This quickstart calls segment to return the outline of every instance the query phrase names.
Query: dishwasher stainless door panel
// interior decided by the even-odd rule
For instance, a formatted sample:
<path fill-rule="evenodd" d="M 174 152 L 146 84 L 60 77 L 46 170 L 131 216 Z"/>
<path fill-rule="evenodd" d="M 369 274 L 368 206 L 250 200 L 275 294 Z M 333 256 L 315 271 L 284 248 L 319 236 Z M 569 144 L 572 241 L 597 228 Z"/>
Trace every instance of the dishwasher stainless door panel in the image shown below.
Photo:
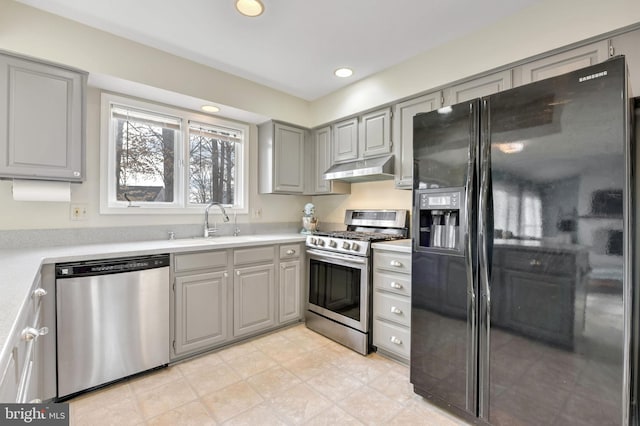
<path fill-rule="evenodd" d="M 59 398 L 143 371 L 167 364 L 169 360 L 169 267 L 162 267 L 153 269 L 96 276 L 76 277 L 57 280 L 58 380 L 58 394 Z"/>

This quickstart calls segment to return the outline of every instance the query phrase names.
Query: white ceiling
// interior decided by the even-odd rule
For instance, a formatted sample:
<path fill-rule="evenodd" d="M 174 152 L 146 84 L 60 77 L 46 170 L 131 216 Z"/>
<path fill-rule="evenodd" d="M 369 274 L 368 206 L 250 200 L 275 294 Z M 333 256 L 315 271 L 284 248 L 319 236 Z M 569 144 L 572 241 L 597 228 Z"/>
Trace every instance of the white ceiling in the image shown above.
<path fill-rule="evenodd" d="M 435 47 L 483 28 L 540 0 L 263 0 L 266 11 L 257 18 L 243 17 L 234 9 L 235 0 L 17 0 L 23 3 L 250 80 L 292 95 L 311 101 Z M 340 66 L 350 66 L 355 72 L 351 78 L 339 79 L 332 72 Z"/>

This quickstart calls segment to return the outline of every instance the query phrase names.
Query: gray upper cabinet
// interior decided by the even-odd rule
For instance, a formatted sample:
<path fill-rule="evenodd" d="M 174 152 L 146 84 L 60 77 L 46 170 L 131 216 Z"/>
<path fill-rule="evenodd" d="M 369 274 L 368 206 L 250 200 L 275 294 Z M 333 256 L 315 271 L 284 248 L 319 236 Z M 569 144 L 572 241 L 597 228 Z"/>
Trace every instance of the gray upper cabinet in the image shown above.
<path fill-rule="evenodd" d="M 351 185 L 345 182 L 325 180 L 323 177 L 324 172 L 331 166 L 332 155 L 332 134 L 330 125 L 313 131 L 309 142 L 310 146 L 308 152 L 314 153 L 305 157 L 309 161 L 308 168 L 309 169 L 307 190 L 304 192 L 309 195 L 336 194 L 349 194 Z"/>
<path fill-rule="evenodd" d="M 403 189 L 412 189 L 413 183 L 412 173 L 413 171 L 413 118 L 416 114 L 431 111 L 439 107 L 441 103 L 442 95 L 440 91 L 418 97 L 395 105 L 393 117 L 393 133 L 395 161 L 396 188 Z"/>
<path fill-rule="evenodd" d="M 338 163 L 355 160 L 358 158 L 358 117 L 338 122 L 333 125 L 333 163 Z"/>
<path fill-rule="evenodd" d="M 0 53 L 0 177 L 11 178 L 21 178 L 80 182 L 85 178 L 84 157 L 85 128 L 84 123 L 87 73 L 16 56 Z"/>
<path fill-rule="evenodd" d="M 507 70 L 482 77 L 444 89 L 444 105 L 454 105 L 458 103 L 485 96 L 513 87 L 512 82 L 512 70 Z"/>
<path fill-rule="evenodd" d="M 361 118 L 361 130 L 359 134 L 359 144 L 361 148 L 362 158 L 374 157 L 390 153 L 392 144 L 391 139 L 391 108 L 384 108 L 384 109 L 364 114 Z"/>
<path fill-rule="evenodd" d="M 304 190 L 304 150 L 306 131 L 307 130 L 275 122 L 262 123 L 258 128 L 259 144 L 259 193 L 303 194 Z"/>
<path fill-rule="evenodd" d="M 526 84 L 566 73 L 604 61 L 608 58 L 608 42 L 604 40 L 599 42 L 573 49 L 524 64 L 517 69 L 519 76 L 519 84 Z"/>
<path fill-rule="evenodd" d="M 640 46 L 640 30 L 630 31 L 613 38 L 611 41 L 614 55 L 625 55 L 629 72 L 629 86 L 630 86 L 634 96 L 638 96 L 640 93 L 640 49 L 637 47 Z"/>

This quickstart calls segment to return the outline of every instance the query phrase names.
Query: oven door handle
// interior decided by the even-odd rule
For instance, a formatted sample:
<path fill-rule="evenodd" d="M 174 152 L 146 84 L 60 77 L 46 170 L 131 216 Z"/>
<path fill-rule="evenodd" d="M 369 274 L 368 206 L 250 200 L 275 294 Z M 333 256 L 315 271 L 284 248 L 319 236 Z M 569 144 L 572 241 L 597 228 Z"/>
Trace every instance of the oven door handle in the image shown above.
<path fill-rule="evenodd" d="M 314 255 L 314 257 L 320 260 L 324 260 L 328 261 L 335 260 L 345 260 L 351 262 L 349 263 L 366 264 L 368 259 L 365 257 L 345 255 L 338 253 L 333 253 L 329 254 L 324 251 L 306 248 L 306 253 L 309 254 Z"/>

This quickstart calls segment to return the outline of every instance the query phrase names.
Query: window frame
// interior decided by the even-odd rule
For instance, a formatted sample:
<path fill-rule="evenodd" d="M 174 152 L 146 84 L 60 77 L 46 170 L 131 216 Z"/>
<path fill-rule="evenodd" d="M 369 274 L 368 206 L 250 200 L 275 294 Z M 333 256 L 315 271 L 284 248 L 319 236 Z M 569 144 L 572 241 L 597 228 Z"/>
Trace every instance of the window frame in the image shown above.
<path fill-rule="evenodd" d="M 247 214 L 249 210 L 248 201 L 248 177 L 250 126 L 244 123 L 227 120 L 165 105 L 106 92 L 101 92 L 100 145 L 100 214 L 128 214 L 133 215 L 148 214 L 153 215 L 184 214 L 202 214 L 206 205 L 191 203 L 189 199 L 189 122 L 197 122 L 217 128 L 227 128 L 242 134 L 242 140 L 237 146 L 237 162 L 235 168 L 234 205 L 223 205 L 230 213 Z M 115 167 L 115 133 L 112 128 L 111 113 L 112 105 L 179 119 L 180 126 L 175 143 L 174 158 L 174 202 L 135 202 L 117 201 L 116 196 Z"/>

